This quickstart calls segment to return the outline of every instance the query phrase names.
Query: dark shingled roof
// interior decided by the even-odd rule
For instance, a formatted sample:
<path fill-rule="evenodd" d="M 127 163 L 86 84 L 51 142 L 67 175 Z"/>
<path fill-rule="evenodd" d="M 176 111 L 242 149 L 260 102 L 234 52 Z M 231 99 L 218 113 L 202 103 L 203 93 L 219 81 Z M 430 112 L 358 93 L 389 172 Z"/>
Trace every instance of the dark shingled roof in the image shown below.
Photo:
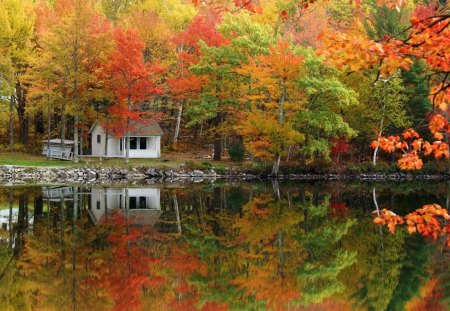
<path fill-rule="evenodd" d="M 148 119 L 150 120 L 146 120 L 138 121 L 130 120 L 130 136 L 162 136 L 164 133 L 160 127 L 157 121 L 153 119 Z M 102 126 L 96 120 L 90 129 L 88 133 L 92 133 L 96 126 Z M 121 132 L 125 132 L 125 124 L 121 128 Z M 115 129 L 118 130 L 120 129 Z"/>
<path fill-rule="evenodd" d="M 130 135 L 133 136 L 161 136 L 165 133 L 163 131 L 156 120 L 152 119 L 149 120 L 137 121 L 130 120 Z"/>

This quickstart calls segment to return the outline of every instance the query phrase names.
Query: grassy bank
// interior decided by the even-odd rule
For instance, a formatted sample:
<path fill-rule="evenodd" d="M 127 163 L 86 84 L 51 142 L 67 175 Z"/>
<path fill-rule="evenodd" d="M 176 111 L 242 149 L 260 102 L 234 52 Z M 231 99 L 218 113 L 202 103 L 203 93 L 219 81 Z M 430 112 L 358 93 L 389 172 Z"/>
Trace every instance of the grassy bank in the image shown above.
<path fill-rule="evenodd" d="M 120 158 L 110 158 L 88 157 L 84 157 L 77 163 L 70 161 L 66 161 L 54 159 L 49 160 L 44 156 L 39 156 L 18 152 L 0 152 L 0 165 L 27 166 L 58 167 L 69 167 L 92 166 L 102 166 L 125 167 L 141 166 L 158 167 L 178 167 L 182 165 L 194 166 L 199 168 L 211 166 L 213 164 L 204 165 L 205 162 L 200 160 L 199 161 L 191 160 L 164 158 L 154 159 L 130 159 L 129 163 L 125 164 L 124 159 Z M 220 164 L 220 166 L 225 166 L 229 164 Z"/>

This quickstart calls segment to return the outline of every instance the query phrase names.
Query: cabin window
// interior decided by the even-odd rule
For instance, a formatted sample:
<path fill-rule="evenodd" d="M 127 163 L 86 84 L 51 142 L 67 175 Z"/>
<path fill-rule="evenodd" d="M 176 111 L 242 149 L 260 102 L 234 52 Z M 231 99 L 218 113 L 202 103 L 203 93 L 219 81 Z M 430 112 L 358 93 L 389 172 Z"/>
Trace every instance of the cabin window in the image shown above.
<path fill-rule="evenodd" d="M 121 137 L 120 139 L 120 144 L 119 142 L 120 147 L 120 151 L 124 150 L 123 149 L 123 141 L 124 141 Z"/>
<path fill-rule="evenodd" d="M 139 197 L 139 207 L 137 208 L 141 209 L 145 209 L 146 207 L 146 197 Z"/>
<path fill-rule="evenodd" d="M 130 197 L 129 200 L 129 209 L 136 209 L 137 207 L 137 198 L 135 197 Z"/>
<path fill-rule="evenodd" d="M 101 205 L 100 201 L 96 201 L 96 206 L 97 210 L 100 210 Z"/>
<path fill-rule="evenodd" d="M 101 142 L 101 135 L 97 135 L 97 143 L 100 144 Z"/>
<path fill-rule="evenodd" d="M 147 149 L 147 138 L 145 137 L 141 137 L 140 140 L 140 147 L 139 149 L 143 150 Z"/>
<path fill-rule="evenodd" d="M 137 138 L 135 137 L 130 137 L 130 149 L 136 150 L 137 148 Z"/>

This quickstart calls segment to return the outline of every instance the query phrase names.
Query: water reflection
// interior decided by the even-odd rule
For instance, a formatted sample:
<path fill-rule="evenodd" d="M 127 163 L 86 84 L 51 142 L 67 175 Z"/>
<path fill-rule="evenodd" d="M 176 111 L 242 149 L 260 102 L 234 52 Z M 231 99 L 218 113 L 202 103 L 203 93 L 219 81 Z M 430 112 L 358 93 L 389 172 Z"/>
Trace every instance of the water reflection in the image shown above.
<path fill-rule="evenodd" d="M 375 208 L 372 185 L 324 185 L 261 183 L 242 183 L 215 185 L 192 185 L 185 187 L 99 188 L 67 186 L 0 187 L 0 302 L 1 310 L 279 310 L 425 310 L 446 310 L 449 306 L 446 300 L 450 293 L 449 254 L 416 236 L 410 236 L 402 229 L 391 235 L 383 228 L 373 226 L 371 213 Z M 445 206 L 449 192 L 446 184 L 417 185 L 377 185 L 376 202 L 380 207 L 388 207 L 399 213 L 405 213 L 425 203 L 435 202 Z"/>

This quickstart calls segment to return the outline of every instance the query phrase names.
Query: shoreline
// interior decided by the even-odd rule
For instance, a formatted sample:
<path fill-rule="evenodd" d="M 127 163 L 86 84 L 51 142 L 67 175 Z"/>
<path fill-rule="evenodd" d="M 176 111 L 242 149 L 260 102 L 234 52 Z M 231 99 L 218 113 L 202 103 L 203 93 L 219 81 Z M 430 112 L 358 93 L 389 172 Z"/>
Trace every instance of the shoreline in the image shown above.
<path fill-rule="evenodd" d="M 138 182 L 149 183 L 178 181 L 195 182 L 211 182 L 217 180 L 243 180 L 248 181 L 257 180 L 302 181 L 372 181 L 376 182 L 389 181 L 401 181 L 428 180 L 439 181 L 450 180 L 450 174 L 413 174 L 405 172 L 390 173 L 376 172 L 356 173 L 352 174 L 348 173 L 281 173 L 277 176 L 274 176 L 241 170 L 231 170 L 224 172 L 217 172 L 213 169 L 204 169 L 172 168 L 168 167 L 162 168 L 142 166 L 125 168 L 121 167 L 43 167 L 3 165 L 0 169 L 0 184 L 48 183 L 69 183 L 92 184 L 102 184 L 114 182 Z"/>

